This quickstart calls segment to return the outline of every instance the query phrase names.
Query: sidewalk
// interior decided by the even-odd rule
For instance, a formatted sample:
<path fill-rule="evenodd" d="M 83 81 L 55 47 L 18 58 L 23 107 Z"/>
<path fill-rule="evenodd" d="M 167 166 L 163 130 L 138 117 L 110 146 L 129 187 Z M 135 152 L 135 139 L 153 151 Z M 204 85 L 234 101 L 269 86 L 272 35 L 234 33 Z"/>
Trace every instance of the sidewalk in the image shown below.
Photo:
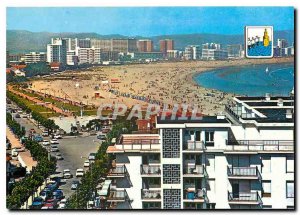
<path fill-rule="evenodd" d="M 23 167 L 27 166 L 26 167 L 28 171 L 32 171 L 32 167 L 34 167 L 37 165 L 37 161 L 34 161 L 31 155 L 29 150 L 25 149 L 25 151 L 23 152 L 19 152 L 18 157 L 19 161 Z M 9 128 L 10 127 L 6 126 L 6 135 L 9 140 L 11 144 L 11 148 L 20 147 L 24 147 L 21 143 L 20 141 L 13 133 Z"/>

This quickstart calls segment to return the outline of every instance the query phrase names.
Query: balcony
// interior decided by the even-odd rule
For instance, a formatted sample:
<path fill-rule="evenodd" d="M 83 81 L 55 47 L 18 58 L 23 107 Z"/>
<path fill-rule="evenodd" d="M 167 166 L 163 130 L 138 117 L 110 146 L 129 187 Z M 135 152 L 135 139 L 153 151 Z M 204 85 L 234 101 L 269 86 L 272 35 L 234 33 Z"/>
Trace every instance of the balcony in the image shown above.
<path fill-rule="evenodd" d="M 159 201 L 160 203 L 161 199 L 161 191 L 159 190 L 148 190 L 142 189 L 141 192 L 141 199 L 144 201 L 150 201 L 152 202 Z"/>
<path fill-rule="evenodd" d="M 134 152 L 144 153 L 143 152 L 149 153 L 153 152 L 154 153 L 159 153 L 160 151 L 160 144 L 159 135 L 157 134 L 124 134 L 120 136 L 120 137 L 117 141 L 117 143 L 113 146 L 109 146 L 107 150 L 107 153 L 115 153 Z"/>
<path fill-rule="evenodd" d="M 228 166 L 227 173 L 228 171 L 228 178 L 231 179 L 256 179 L 261 180 L 261 175 L 258 169 L 258 167 L 238 167 Z"/>
<path fill-rule="evenodd" d="M 188 140 L 184 143 L 183 148 L 183 152 L 190 153 L 198 153 L 202 152 L 206 149 L 205 146 L 204 142 L 202 141 L 196 141 Z"/>
<path fill-rule="evenodd" d="M 208 202 L 207 193 L 206 195 L 206 190 L 204 189 L 191 190 L 187 189 L 189 190 L 184 190 L 183 201 L 186 202 Z"/>
<path fill-rule="evenodd" d="M 238 140 L 234 141 L 227 141 L 227 145 L 226 148 L 225 153 L 247 153 L 245 154 L 253 153 L 257 153 L 261 152 L 266 153 L 294 153 L 294 141 L 292 140 Z"/>
<path fill-rule="evenodd" d="M 247 204 L 258 205 L 262 204 L 262 201 L 260 196 L 258 192 L 259 191 L 252 191 L 250 192 L 242 192 L 236 193 L 228 192 L 228 198 L 229 204 Z"/>
<path fill-rule="evenodd" d="M 118 178 L 125 177 L 128 173 L 125 165 L 121 165 L 123 166 L 117 166 L 114 168 L 110 169 L 109 173 L 108 173 L 107 177 L 112 178 Z"/>
<path fill-rule="evenodd" d="M 185 165 L 184 169 L 183 170 L 183 176 L 186 177 L 206 177 L 208 176 L 204 165 L 198 165 L 194 164 L 196 165 Z"/>
<path fill-rule="evenodd" d="M 113 190 L 113 191 L 111 190 L 107 199 L 108 202 L 125 202 L 128 196 L 126 191 L 125 189 L 123 190 Z"/>
<path fill-rule="evenodd" d="M 161 173 L 161 169 L 160 165 L 143 165 L 143 163 L 140 167 L 140 172 L 142 177 L 160 177 Z"/>

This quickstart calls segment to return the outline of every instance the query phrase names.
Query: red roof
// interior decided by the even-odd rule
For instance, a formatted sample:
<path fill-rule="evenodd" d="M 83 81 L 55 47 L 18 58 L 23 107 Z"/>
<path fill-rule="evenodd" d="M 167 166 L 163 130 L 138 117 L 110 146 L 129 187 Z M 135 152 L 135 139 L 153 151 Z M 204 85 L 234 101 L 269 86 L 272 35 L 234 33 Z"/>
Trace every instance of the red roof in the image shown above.
<path fill-rule="evenodd" d="M 23 65 L 13 64 L 12 67 L 18 69 L 23 69 L 28 65 Z"/>
<path fill-rule="evenodd" d="M 60 67 L 60 62 L 51 62 L 50 65 L 50 67 Z"/>

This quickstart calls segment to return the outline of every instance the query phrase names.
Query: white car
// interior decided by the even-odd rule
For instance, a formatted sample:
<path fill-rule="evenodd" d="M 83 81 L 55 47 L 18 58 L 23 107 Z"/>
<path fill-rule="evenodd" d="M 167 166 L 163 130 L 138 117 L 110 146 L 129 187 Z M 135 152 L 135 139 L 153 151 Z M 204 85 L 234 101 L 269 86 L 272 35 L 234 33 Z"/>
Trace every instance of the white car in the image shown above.
<path fill-rule="evenodd" d="M 63 169 L 63 176 L 65 179 L 73 177 L 72 176 L 72 174 L 71 174 L 69 169 L 65 169 L 64 171 Z"/>
<path fill-rule="evenodd" d="M 84 163 L 84 167 L 89 167 L 90 163 L 89 160 L 86 160 Z"/>
<path fill-rule="evenodd" d="M 50 142 L 52 144 L 59 144 L 58 140 L 56 139 L 51 139 Z"/>
<path fill-rule="evenodd" d="M 76 172 L 76 177 L 82 177 L 84 174 L 84 170 L 82 169 L 77 169 Z"/>
<path fill-rule="evenodd" d="M 50 144 L 50 143 L 48 140 L 44 140 L 42 144 L 44 145 L 42 146 L 49 146 Z"/>
<path fill-rule="evenodd" d="M 58 152 L 59 150 L 57 146 L 51 146 L 51 150 L 50 148 L 51 152 Z"/>
<path fill-rule="evenodd" d="M 62 139 L 62 135 L 58 134 L 55 134 L 54 137 L 56 139 Z"/>

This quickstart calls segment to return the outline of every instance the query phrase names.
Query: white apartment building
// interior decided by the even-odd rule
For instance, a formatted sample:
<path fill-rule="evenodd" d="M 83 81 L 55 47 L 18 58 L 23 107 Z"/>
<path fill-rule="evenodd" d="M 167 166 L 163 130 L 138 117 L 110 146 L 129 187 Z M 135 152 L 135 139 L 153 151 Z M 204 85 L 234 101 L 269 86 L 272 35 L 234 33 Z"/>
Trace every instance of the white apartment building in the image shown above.
<path fill-rule="evenodd" d="M 202 59 L 207 60 L 221 60 L 228 59 L 228 51 L 223 49 L 221 49 L 221 45 L 220 44 L 210 43 L 211 44 L 207 43 L 206 44 L 202 44 Z"/>
<path fill-rule="evenodd" d="M 108 177 L 112 180 L 106 197 L 106 207 L 117 209 L 285 209 L 294 208 L 294 97 L 265 97 L 235 97 L 231 105 L 225 107 L 226 115 L 206 116 L 196 120 L 175 118 L 175 120 L 157 118 L 156 124 L 157 134 L 125 134 L 120 136 L 115 145 L 108 147 L 107 153 L 114 154 L 116 158 Z"/>
<path fill-rule="evenodd" d="M 67 65 L 73 66 L 78 64 L 78 56 L 76 55 L 76 51 L 67 51 Z"/>
<path fill-rule="evenodd" d="M 24 60 L 26 64 L 41 62 L 46 62 L 47 58 L 47 56 L 45 52 L 31 52 L 29 53 L 24 55 Z"/>
<path fill-rule="evenodd" d="M 197 45 L 190 45 L 185 48 L 184 54 L 184 58 L 187 60 L 196 60 L 201 58 L 201 47 Z"/>
<path fill-rule="evenodd" d="M 66 39 L 58 38 L 52 38 L 51 40 L 51 44 L 48 44 L 47 47 L 47 62 L 51 63 L 52 62 L 58 62 L 64 65 L 66 64 L 67 58 L 67 41 Z"/>
<path fill-rule="evenodd" d="M 244 57 L 243 52 L 242 45 L 240 44 L 233 44 L 231 45 L 227 45 L 228 58 L 233 59 L 243 58 Z"/>
<path fill-rule="evenodd" d="M 100 64 L 101 62 L 101 49 L 99 48 L 81 48 L 77 47 L 76 49 L 76 53 L 78 57 L 78 64 Z"/>

